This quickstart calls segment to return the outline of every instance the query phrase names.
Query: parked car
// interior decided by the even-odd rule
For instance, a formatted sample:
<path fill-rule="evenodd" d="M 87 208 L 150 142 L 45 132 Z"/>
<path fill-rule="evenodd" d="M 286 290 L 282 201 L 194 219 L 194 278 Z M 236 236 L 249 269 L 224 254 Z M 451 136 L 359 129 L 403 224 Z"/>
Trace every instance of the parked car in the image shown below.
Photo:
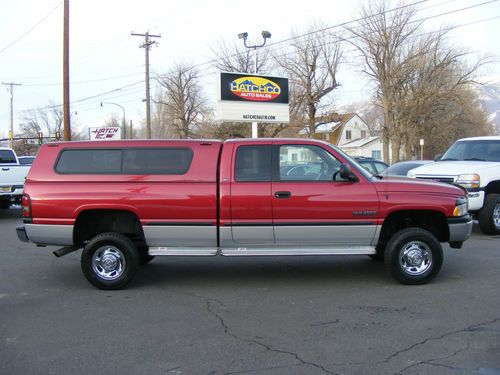
<path fill-rule="evenodd" d="M 411 179 L 382 180 L 375 177 L 335 146 L 318 140 L 276 139 L 243 139 L 222 141 L 192 140 L 157 140 L 78 142 L 56 142 L 43 145 L 28 175 L 22 200 L 23 225 L 16 228 L 20 240 L 40 245 L 60 245 L 55 255 L 62 256 L 82 248 L 81 267 L 89 282 L 101 289 L 120 289 L 133 279 L 140 264 L 150 261 L 153 256 L 248 256 L 365 255 L 384 257 L 387 269 L 394 278 L 406 284 L 422 284 L 430 281 L 438 274 L 443 262 L 442 242 L 448 242 L 451 248 L 460 248 L 471 234 L 472 220 L 468 214 L 466 192 L 457 186 Z M 287 175 L 283 167 L 290 164 L 303 165 L 305 174 Z"/>
<path fill-rule="evenodd" d="M 32 165 L 34 160 L 35 160 L 35 156 L 18 156 L 18 160 L 20 165 Z"/>
<path fill-rule="evenodd" d="M 0 150 L 0 209 L 8 209 L 12 203 L 20 203 L 22 198 L 24 182 L 29 169 L 29 166 L 20 165 L 15 151 L 11 148 L 1 147 Z"/>
<path fill-rule="evenodd" d="M 388 164 L 382 161 L 373 158 L 365 157 L 355 157 L 355 160 L 362 166 L 367 170 L 374 175 L 381 175 L 389 166 Z"/>
<path fill-rule="evenodd" d="M 408 161 L 402 161 L 395 163 L 391 165 L 384 171 L 383 176 L 406 176 L 409 171 L 413 169 L 429 163 L 434 162 L 433 160 L 410 160 Z"/>
<path fill-rule="evenodd" d="M 500 136 L 487 136 L 485 137 L 472 137 L 457 140 L 436 162 L 427 164 L 410 171 L 407 176 L 425 180 L 431 180 L 460 185 L 468 191 L 468 201 L 470 213 L 478 220 L 481 231 L 488 235 L 500 235 Z"/>

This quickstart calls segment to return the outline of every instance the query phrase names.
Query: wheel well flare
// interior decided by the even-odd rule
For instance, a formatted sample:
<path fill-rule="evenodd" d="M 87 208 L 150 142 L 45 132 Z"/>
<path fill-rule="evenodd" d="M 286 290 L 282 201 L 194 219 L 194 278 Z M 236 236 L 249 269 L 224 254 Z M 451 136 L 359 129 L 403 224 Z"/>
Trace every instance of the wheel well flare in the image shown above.
<path fill-rule="evenodd" d="M 75 222 L 74 235 L 74 244 L 82 245 L 87 241 L 98 234 L 106 232 L 115 232 L 125 235 L 138 244 L 144 243 L 144 234 L 140 223 L 136 215 L 132 212 L 120 210 L 88 210 L 79 214 Z"/>

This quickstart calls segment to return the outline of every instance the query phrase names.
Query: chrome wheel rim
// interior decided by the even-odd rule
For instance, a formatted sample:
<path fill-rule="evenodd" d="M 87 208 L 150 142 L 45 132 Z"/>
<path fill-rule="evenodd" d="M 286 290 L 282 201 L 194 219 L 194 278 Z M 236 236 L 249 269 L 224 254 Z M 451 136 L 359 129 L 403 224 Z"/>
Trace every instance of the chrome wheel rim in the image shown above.
<path fill-rule="evenodd" d="M 494 208 L 492 218 L 493 218 L 493 222 L 496 228 L 499 229 L 500 227 L 500 203 L 497 202 Z"/>
<path fill-rule="evenodd" d="M 430 269 L 432 265 L 432 252 L 428 246 L 424 243 L 419 241 L 412 241 L 412 242 L 405 244 L 400 251 L 399 262 L 401 268 L 405 273 L 409 275 L 414 276 L 422 275 Z"/>
<path fill-rule="evenodd" d="M 124 272 L 126 264 L 125 257 L 123 253 L 117 248 L 112 246 L 105 246 L 97 249 L 93 257 L 92 262 L 92 266 L 95 273 L 98 276 L 102 279 L 110 281 L 115 280 L 122 276 Z"/>

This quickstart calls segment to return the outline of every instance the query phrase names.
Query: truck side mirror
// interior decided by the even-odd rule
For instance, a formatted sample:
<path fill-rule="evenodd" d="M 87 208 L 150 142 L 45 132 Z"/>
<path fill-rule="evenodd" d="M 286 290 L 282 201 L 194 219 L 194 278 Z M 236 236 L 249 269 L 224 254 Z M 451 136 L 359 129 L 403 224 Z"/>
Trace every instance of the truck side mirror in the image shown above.
<path fill-rule="evenodd" d="M 342 179 L 355 182 L 356 181 L 358 181 L 358 179 L 353 173 L 349 164 L 341 164 L 339 168 L 339 174 Z"/>
<path fill-rule="evenodd" d="M 441 154 L 438 154 L 435 156 L 433 160 L 435 161 L 439 161 L 443 155 L 443 153 L 439 153 Z"/>

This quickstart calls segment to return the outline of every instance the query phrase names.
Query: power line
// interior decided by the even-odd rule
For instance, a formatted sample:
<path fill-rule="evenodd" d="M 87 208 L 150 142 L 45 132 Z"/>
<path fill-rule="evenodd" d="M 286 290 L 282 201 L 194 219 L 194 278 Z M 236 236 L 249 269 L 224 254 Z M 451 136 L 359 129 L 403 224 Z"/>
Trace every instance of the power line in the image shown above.
<path fill-rule="evenodd" d="M 58 9 L 62 3 L 63 2 L 59 2 L 56 6 L 55 8 L 54 8 L 45 16 L 33 26 L 24 33 L 19 37 L 5 47 L 0 50 L 0 54 L 6 50 L 15 44 L 26 36 L 39 26 L 42 23 Z"/>
<path fill-rule="evenodd" d="M 355 20 L 353 20 L 326 27 L 320 30 L 316 30 L 273 43 L 269 46 L 275 46 L 282 45 L 283 47 L 276 49 L 278 50 L 288 48 L 290 45 L 284 45 L 285 43 L 295 39 L 330 29 L 343 26 L 352 23 L 369 18 L 365 17 Z M 436 15 L 422 18 L 417 21 L 424 21 L 433 18 L 442 17 L 451 14 L 492 3 L 498 0 L 491 0 L 479 4 L 475 4 L 465 8 L 457 9 Z M 100 94 L 77 100 L 71 103 L 78 103 L 90 100 L 104 95 L 115 94 L 111 96 L 111 98 L 134 94 L 131 92 L 128 94 L 120 90 L 124 88 L 123 86 L 122 88 L 113 90 Z M 208 71 L 212 70 L 211 64 L 219 59 L 212 59 L 192 66 L 192 68 L 202 68 L 208 72 L 201 77 L 207 76 L 214 73 Z M 453 27 L 449 29 L 453 29 L 478 23 L 490 21 L 499 18 L 500 16 L 497 16 Z M 122 76 L 110 77 L 93 80 L 74 82 L 77 83 L 89 83 L 115 79 L 117 79 Z M 422 0 L 405 6 L 412 6 L 427 2 L 429 0 Z M 402 9 L 399 7 L 386 11 L 386 13 L 392 12 L 398 9 Z M 424 8 L 425 9 L 435 7 L 435 5 Z M 138 82 L 131 85 L 137 85 L 143 81 Z M 23 85 L 26 86 L 39 86 L 37 85 Z M 50 106 L 44 108 L 51 108 L 56 106 Z M 446 4 L 447 2 L 439 4 L 439 5 Z M 239 54 L 235 54 L 231 56 L 236 56 Z M 282 55 L 286 56 L 287 52 Z"/>
<path fill-rule="evenodd" d="M 71 82 L 71 85 L 79 84 L 83 84 L 113 80 L 118 79 L 131 77 L 141 75 L 144 73 L 132 73 L 134 74 L 129 74 L 104 78 L 88 80 L 79 81 Z M 63 84 L 61 83 L 45 83 L 41 84 L 31 84 L 25 85 L 23 86 L 30 87 L 37 87 L 56 86 L 60 86 Z"/>

